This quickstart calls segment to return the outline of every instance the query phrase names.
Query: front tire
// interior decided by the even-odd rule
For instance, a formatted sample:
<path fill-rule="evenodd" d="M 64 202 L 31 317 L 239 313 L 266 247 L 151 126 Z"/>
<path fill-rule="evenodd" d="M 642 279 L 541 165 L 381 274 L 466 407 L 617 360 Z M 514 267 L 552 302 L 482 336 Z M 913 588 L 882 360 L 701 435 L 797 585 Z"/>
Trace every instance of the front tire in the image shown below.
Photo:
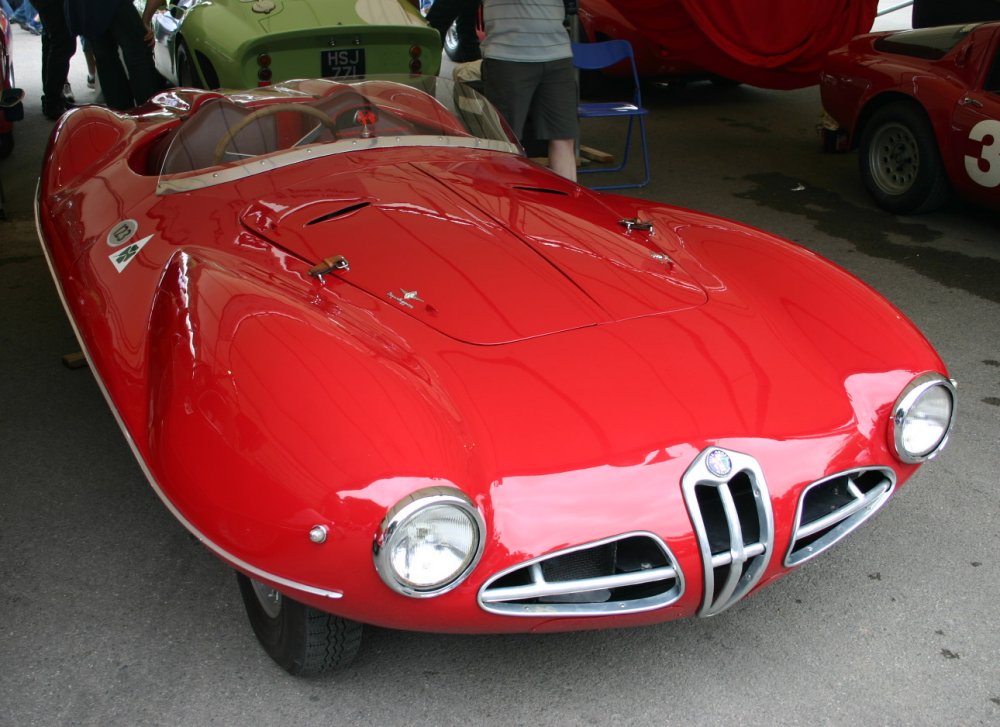
<path fill-rule="evenodd" d="M 195 66 L 193 57 L 188 47 L 183 39 L 179 39 L 176 54 L 175 70 L 179 87 L 204 88 L 204 84 L 200 80 L 197 69 Z"/>
<path fill-rule="evenodd" d="M 461 63 L 474 61 L 481 59 L 481 53 L 477 39 L 473 38 L 465 38 L 460 36 L 457 27 L 457 21 L 450 26 L 443 39 L 443 43 L 444 49 L 449 59 L 456 63 Z"/>
<path fill-rule="evenodd" d="M 859 147 L 859 164 L 863 182 L 878 205 L 895 214 L 916 214 L 928 212 L 943 206 L 950 196 L 950 188 L 931 125 L 922 109 L 909 103 L 895 103 L 878 110 L 864 128 Z"/>
<path fill-rule="evenodd" d="M 348 666 L 356 655 L 360 645 L 363 628 L 361 624 L 323 612 L 294 600 L 260 582 L 237 572 L 237 580 L 250 623 L 261 645 L 271 658 L 293 676 L 315 676 Z"/>

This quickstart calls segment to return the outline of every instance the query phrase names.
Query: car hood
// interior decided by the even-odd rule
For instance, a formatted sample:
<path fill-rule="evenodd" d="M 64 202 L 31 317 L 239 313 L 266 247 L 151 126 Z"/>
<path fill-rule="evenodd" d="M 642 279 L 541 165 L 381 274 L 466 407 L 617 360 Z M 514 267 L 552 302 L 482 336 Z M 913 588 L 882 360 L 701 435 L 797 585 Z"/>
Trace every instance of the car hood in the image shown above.
<path fill-rule="evenodd" d="M 300 30 L 306 28 L 349 26 L 402 26 L 425 27 L 425 23 L 415 8 L 399 0 L 371 0 L 361 3 L 348 3 L 325 0 L 321 2 L 289 2 L 285 0 L 276 0 L 272 11 L 264 13 L 255 10 L 253 17 L 258 19 L 265 33 L 277 33 Z"/>
<path fill-rule="evenodd" d="M 465 175 L 461 164 L 408 163 L 367 168 L 363 174 L 336 174 L 322 179 L 323 195 L 318 199 L 316 180 L 258 199 L 242 215 L 243 226 L 311 264 L 342 258 L 348 267 L 331 273 L 457 340 L 478 344 L 498 344 L 580 328 L 692 308 L 708 300 L 704 290 L 668 253 L 655 233 L 630 230 L 623 220 L 589 193 L 558 182 L 541 170 L 533 177 L 520 168 L 515 179 L 499 164 L 490 177 Z"/>

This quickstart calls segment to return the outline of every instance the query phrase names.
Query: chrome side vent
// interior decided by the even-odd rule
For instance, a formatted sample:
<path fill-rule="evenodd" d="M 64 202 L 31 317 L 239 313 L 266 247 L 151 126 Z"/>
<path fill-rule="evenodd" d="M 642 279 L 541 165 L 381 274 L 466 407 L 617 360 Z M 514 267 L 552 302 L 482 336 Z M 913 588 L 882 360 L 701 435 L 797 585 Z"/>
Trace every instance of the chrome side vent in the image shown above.
<path fill-rule="evenodd" d="M 479 605 L 488 612 L 518 616 L 581 616 L 621 614 L 650 610 L 671 604 L 681 597 L 684 579 L 673 555 L 664 542 L 653 533 L 635 532 L 552 553 L 516 566 L 490 578 L 479 591 Z"/>
<path fill-rule="evenodd" d="M 714 447 L 705 450 L 695 459 L 682 478 L 683 495 L 696 533 L 703 564 L 704 590 L 699 616 L 710 616 L 724 611 L 745 596 L 761 580 L 770 558 L 773 547 L 774 527 L 770 500 L 762 470 L 756 460 L 747 455 Z"/>
<path fill-rule="evenodd" d="M 789 550 L 783 563 L 789 567 L 798 565 L 825 551 L 858 527 L 885 504 L 895 488 L 895 472 L 887 468 L 864 468 L 829 476 L 810 485 L 804 490 L 799 502 Z"/>

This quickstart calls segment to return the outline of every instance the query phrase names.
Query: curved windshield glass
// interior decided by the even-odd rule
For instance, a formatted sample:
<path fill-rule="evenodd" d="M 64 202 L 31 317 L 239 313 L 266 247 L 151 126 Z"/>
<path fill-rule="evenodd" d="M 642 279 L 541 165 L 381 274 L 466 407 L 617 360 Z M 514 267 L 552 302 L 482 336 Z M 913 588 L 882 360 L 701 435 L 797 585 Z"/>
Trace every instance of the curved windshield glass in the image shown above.
<path fill-rule="evenodd" d="M 171 135 L 160 171 L 158 192 L 164 194 L 218 184 L 323 156 L 392 147 L 430 147 L 483 148 L 523 155 L 523 151 L 494 107 L 468 84 L 427 76 L 372 76 L 354 79 L 313 79 L 287 82 L 266 88 L 231 94 L 210 94 L 198 98 L 189 116 Z"/>

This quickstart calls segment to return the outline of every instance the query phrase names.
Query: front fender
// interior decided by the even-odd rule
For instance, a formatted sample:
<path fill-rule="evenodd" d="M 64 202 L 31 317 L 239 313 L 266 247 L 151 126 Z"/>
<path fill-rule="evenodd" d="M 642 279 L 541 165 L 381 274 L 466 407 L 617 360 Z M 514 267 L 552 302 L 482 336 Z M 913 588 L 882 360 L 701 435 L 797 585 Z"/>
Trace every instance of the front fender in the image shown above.
<path fill-rule="evenodd" d="M 291 581 L 335 589 L 349 577 L 346 564 L 367 562 L 375 529 L 389 507 L 429 482 L 459 483 L 468 478 L 470 463 L 460 416 L 428 367 L 363 313 L 314 291 L 268 279 L 264 273 L 234 259 L 184 251 L 176 253 L 167 266 L 150 315 L 148 463 L 166 500 L 220 553 Z M 318 524 L 332 532 L 329 546 L 319 548 L 307 535 Z"/>

